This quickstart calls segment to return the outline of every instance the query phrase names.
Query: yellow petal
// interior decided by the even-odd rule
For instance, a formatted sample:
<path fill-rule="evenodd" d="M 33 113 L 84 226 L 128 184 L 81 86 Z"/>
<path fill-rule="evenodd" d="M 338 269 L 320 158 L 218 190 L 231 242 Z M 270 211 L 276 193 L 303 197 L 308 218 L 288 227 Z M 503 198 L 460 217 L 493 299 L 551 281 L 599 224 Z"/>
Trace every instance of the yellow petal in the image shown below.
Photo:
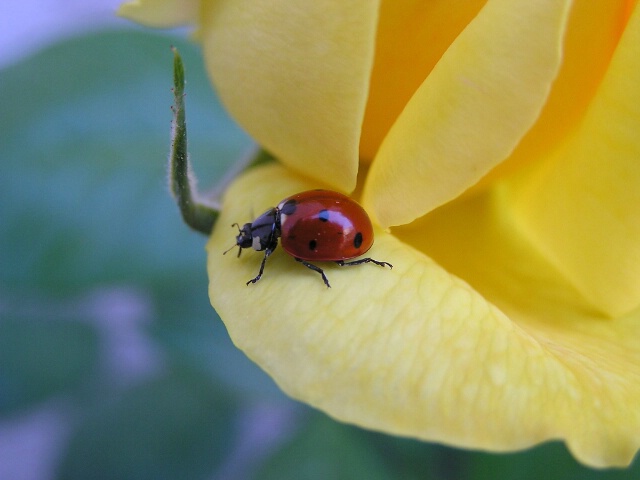
<path fill-rule="evenodd" d="M 362 160 L 368 161 L 373 159 L 384 137 L 413 94 L 430 72 L 446 50 L 459 34 L 476 15 L 487 0 L 467 0 L 463 2 L 454 2 L 448 0 L 384 0 L 381 3 L 379 24 L 377 31 L 375 58 L 371 80 L 370 94 L 367 103 L 360 146 L 360 155 Z"/>
<path fill-rule="evenodd" d="M 612 0 L 605 2 L 580 1 L 573 4 L 565 37 L 562 66 L 545 106 L 536 123 L 523 139 L 509 158 L 494 169 L 475 186 L 473 190 L 481 189 L 537 160 L 559 145 L 577 126 L 583 117 L 609 66 L 611 59 L 626 25 L 631 12 L 629 0 Z"/>
<path fill-rule="evenodd" d="M 526 172 L 513 184 L 511 195 L 519 224 L 529 238 L 599 311 L 616 316 L 640 306 L 640 9 L 636 8 L 616 51 L 609 68 L 582 122 L 564 144 L 551 153 L 533 172 Z"/>
<path fill-rule="evenodd" d="M 117 13 L 119 15 L 146 26 L 160 28 L 165 28 L 197 23 L 197 16 L 200 5 L 200 0 L 133 0 L 122 4 L 119 8 Z"/>
<path fill-rule="evenodd" d="M 544 350 L 544 361 L 539 365 L 537 359 L 504 359 L 507 377 L 503 387 L 514 403 L 525 401 L 529 395 L 534 404 L 528 414 L 514 415 L 506 428 L 521 428 L 524 437 L 538 428 L 538 435 L 566 439 L 568 446 L 580 461 L 593 466 L 627 465 L 640 445 L 640 309 L 612 321 L 595 313 L 583 296 L 516 229 L 509 197 L 503 189 L 495 189 L 484 194 L 460 199 L 445 205 L 414 224 L 393 229 L 400 239 L 428 254 L 448 271 L 466 280 L 490 302 L 500 308 L 513 322 L 513 327 L 529 335 Z M 569 379 L 564 387 L 560 376 L 551 380 L 552 370 L 540 371 L 551 356 L 564 365 L 561 369 Z M 514 375 L 525 376 L 532 385 L 514 384 Z M 547 392 L 537 397 L 533 392 L 544 384 Z M 484 367 L 480 367 L 480 372 L 468 373 L 472 378 L 483 374 Z M 486 348 L 479 339 L 477 348 Z M 521 352 L 526 358 L 533 352 Z M 549 419 L 555 426 L 545 424 Z"/>
<path fill-rule="evenodd" d="M 279 158 L 282 162 L 301 173 L 345 191 L 355 188 L 358 163 L 358 148 L 372 64 L 378 8 L 378 1 L 362 0 L 351 2 L 333 0 L 320 2 L 304 0 L 277 2 L 270 0 L 219 0 L 209 2 L 204 14 L 201 39 L 209 72 L 227 109 L 261 146 Z"/>
<path fill-rule="evenodd" d="M 490 0 L 451 46 L 406 106 L 382 144 L 370 172 L 363 200 L 382 226 L 405 224 L 459 195 L 509 155 L 539 115 L 561 63 L 562 43 L 570 1 L 552 0 L 536 1 Z"/>
<path fill-rule="evenodd" d="M 424 254 L 380 230 L 370 256 L 393 263 L 393 271 L 368 265 L 347 269 L 324 264 L 333 288 L 327 289 L 315 273 L 307 270 L 278 248 L 269 260 L 263 278 L 255 285 L 245 286 L 245 282 L 256 275 L 262 255 L 246 252 L 240 259 L 221 253 L 233 243 L 235 231 L 226 225 L 247 220 L 250 211 L 260 212 L 294 191 L 317 187 L 276 164 L 250 171 L 233 184 L 225 197 L 221 218 L 208 244 L 211 301 L 225 323 L 235 344 L 271 375 L 285 392 L 344 421 L 386 432 L 481 449 L 508 450 L 522 448 L 547 439 L 565 438 L 578 458 L 592 465 L 628 464 L 640 441 L 640 383 L 638 376 L 638 318 L 619 321 L 620 330 L 606 330 L 613 323 L 590 318 L 591 331 L 585 321 L 572 323 L 575 316 L 585 315 L 570 303 L 552 304 L 564 313 L 557 324 L 537 316 L 548 311 L 548 304 L 531 304 L 530 292 L 510 311 L 522 318 L 510 318 L 465 282 L 450 274 Z M 512 257 L 506 265 L 517 265 Z"/>

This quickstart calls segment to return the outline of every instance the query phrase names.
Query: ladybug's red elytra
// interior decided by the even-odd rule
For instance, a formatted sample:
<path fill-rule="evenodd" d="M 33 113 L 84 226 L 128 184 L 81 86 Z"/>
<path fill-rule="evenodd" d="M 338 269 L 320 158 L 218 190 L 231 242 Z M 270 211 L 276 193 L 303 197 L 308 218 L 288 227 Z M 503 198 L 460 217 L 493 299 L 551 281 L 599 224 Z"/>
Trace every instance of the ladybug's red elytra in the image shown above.
<path fill-rule="evenodd" d="M 277 206 L 266 211 L 252 222 L 244 224 L 242 228 L 236 223 L 239 233 L 236 238 L 236 244 L 239 248 L 238 258 L 244 248 L 252 248 L 257 251 L 265 251 L 258 275 L 246 283 L 256 283 L 262 276 L 266 260 L 276 248 L 280 237 L 283 249 L 306 267 L 319 273 L 327 287 L 331 287 L 323 270 L 308 261 L 332 261 L 341 266 L 352 266 L 370 262 L 380 266 L 394 268 L 390 263 L 375 260 L 371 258 L 362 258 L 348 262 L 344 261 L 361 256 L 371 248 L 374 240 L 372 224 L 365 210 L 351 198 L 340 193 L 327 190 L 310 190 L 289 197 L 281 201 Z"/>

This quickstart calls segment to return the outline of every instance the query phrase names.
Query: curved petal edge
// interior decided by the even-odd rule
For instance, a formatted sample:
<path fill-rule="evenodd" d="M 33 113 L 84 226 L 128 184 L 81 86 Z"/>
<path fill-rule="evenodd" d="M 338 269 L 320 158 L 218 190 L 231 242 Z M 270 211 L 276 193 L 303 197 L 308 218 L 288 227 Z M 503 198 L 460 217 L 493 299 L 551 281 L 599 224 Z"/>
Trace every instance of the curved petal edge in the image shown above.
<path fill-rule="evenodd" d="M 508 156 L 535 121 L 543 108 L 562 61 L 562 44 L 571 2 L 567 0 L 522 1 L 504 0 L 490 0 L 454 42 L 408 103 L 383 142 L 371 167 L 362 202 L 383 227 L 406 224 L 458 196 Z"/>
<path fill-rule="evenodd" d="M 638 391 L 630 388 L 634 378 L 618 379 L 622 388 L 607 391 L 608 373 L 591 371 L 578 355 L 571 354 L 571 346 L 539 341 L 465 283 L 392 235 L 379 231 L 370 256 L 394 264 L 392 271 L 366 264 L 348 269 L 322 264 L 334 287 L 328 290 L 315 273 L 307 270 L 280 249 L 269 258 L 263 279 L 246 287 L 245 282 L 256 275 L 262 255 L 221 255 L 233 242 L 235 232 L 224 225 L 247 219 L 251 210 L 258 212 L 297 191 L 318 187 L 277 165 L 253 169 L 234 183 L 226 194 L 221 220 L 207 245 L 211 303 L 224 321 L 234 343 L 269 374 L 285 392 L 341 420 L 379 431 L 466 447 L 498 451 L 518 450 L 549 439 L 564 439 L 580 461 L 596 466 L 629 464 L 640 440 L 640 414 L 630 406 L 621 425 L 616 406 L 638 400 Z"/>

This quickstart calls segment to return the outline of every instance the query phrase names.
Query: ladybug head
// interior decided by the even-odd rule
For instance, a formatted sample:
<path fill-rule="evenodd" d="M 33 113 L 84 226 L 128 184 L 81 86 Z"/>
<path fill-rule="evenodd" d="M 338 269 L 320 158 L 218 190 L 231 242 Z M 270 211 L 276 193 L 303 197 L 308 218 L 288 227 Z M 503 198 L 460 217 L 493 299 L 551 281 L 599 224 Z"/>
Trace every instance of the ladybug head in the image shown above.
<path fill-rule="evenodd" d="M 251 231 L 252 223 L 246 223 L 241 229 L 239 224 L 235 223 L 231 226 L 237 227 L 239 232 L 236 238 L 236 244 L 224 252 L 222 253 L 224 254 L 236 247 L 239 247 L 238 254 L 237 256 L 240 257 L 243 248 L 251 248 L 253 243 Z"/>
<path fill-rule="evenodd" d="M 276 248 L 280 234 L 279 211 L 277 208 L 271 208 L 261 215 L 251 223 L 245 223 L 242 229 L 236 222 L 232 225 L 238 228 L 239 233 L 236 237 L 236 245 L 232 246 L 228 251 L 237 246 L 239 247 L 238 258 L 243 248 L 252 248 L 257 251 L 262 251 L 267 250 L 272 251 Z"/>

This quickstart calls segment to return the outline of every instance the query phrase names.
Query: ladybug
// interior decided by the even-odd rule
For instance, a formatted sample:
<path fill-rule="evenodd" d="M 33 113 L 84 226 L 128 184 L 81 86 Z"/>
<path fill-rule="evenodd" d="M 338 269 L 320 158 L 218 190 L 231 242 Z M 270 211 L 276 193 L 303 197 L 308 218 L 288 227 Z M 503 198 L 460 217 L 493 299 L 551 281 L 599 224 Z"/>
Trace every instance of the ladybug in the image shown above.
<path fill-rule="evenodd" d="M 351 198 L 340 193 L 327 190 L 310 190 L 285 198 L 275 207 L 269 209 L 250 223 L 246 223 L 242 228 L 236 223 L 232 225 L 238 228 L 239 233 L 236 237 L 236 244 L 224 253 L 238 246 L 238 258 L 244 248 L 249 248 L 265 252 L 258 275 L 246 283 L 256 283 L 262 276 L 266 260 L 276 248 L 280 239 L 283 249 L 306 267 L 319 273 L 326 286 L 331 287 L 323 270 L 308 261 L 332 261 L 341 266 L 349 266 L 371 263 L 381 266 L 393 268 L 390 263 L 375 260 L 367 257 L 351 261 L 344 261 L 361 256 L 369 250 L 374 241 L 372 224 L 365 210 Z"/>

